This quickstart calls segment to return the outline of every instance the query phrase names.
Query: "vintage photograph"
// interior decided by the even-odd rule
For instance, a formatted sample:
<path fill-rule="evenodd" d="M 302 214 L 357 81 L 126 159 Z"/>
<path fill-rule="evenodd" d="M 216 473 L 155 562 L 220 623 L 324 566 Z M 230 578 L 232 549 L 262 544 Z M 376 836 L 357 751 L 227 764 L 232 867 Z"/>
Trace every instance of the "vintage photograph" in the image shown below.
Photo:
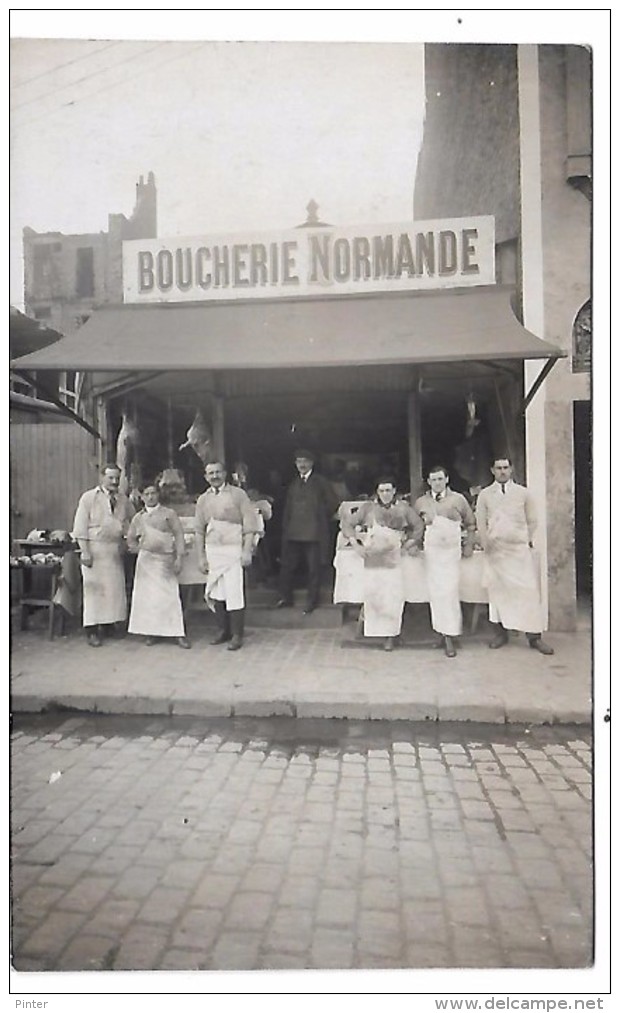
<path fill-rule="evenodd" d="M 86 983 L 120 971 L 195 972 L 236 971 L 588 970 L 595 966 L 592 782 L 592 85 L 597 47 L 562 41 L 246 41 L 210 38 L 208 31 L 191 38 L 21 37 L 11 38 L 10 537 L 11 707 L 11 961 L 14 972 L 83 972 Z"/>

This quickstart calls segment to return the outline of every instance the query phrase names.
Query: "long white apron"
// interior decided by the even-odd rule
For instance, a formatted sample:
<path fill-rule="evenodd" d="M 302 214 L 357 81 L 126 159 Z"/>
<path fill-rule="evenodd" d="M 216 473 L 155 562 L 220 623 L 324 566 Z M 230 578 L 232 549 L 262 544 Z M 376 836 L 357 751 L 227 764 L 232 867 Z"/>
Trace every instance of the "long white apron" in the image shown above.
<path fill-rule="evenodd" d="M 174 549 L 174 538 L 173 534 L 146 527 L 141 539 L 135 573 L 128 632 L 147 636 L 180 637 L 186 635 L 179 591 L 178 578 L 173 569 Z"/>
<path fill-rule="evenodd" d="M 242 542 L 242 528 L 240 524 L 213 519 L 208 522 L 205 534 L 205 550 L 207 559 L 208 571 L 205 589 L 205 600 L 210 610 L 214 610 L 214 601 L 224 601 L 228 611 L 243 609 L 245 605 L 243 583 L 243 570 L 241 564 Z"/>
<path fill-rule="evenodd" d="M 364 537 L 364 635 L 371 637 L 385 637 L 398 636 L 400 632 L 405 598 L 401 551 L 401 532 L 375 524 L 369 530 Z"/>
<path fill-rule="evenodd" d="M 461 556 L 461 523 L 442 516 L 436 516 L 426 528 L 424 536 L 424 560 L 429 596 L 432 626 L 434 631 L 445 636 L 458 636 L 462 631 L 462 616 L 459 595 L 460 564 Z"/>
<path fill-rule="evenodd" d="M 121 552 L 122 524 L 113 517 L 106 520 L 97 539 L 89 538 L 89 546 L 93 561 L 91 567 L 81 567 L 83 586 L 83 626 L 123 622 L 127 615 L 127 604 L 124 567 Z"/>
<path fill-rule="evenodd" d="M 537 556 L 502 513 L 489 523 L 488 533 L 493 542 L 484 552 L 484 578 L 489 594 L 489 619 L 493 622 L 500 622 L 506 629 L 524 632 L 540 633 L 543 628 L 543 615 L 540 592 L 540 579 Z"/>

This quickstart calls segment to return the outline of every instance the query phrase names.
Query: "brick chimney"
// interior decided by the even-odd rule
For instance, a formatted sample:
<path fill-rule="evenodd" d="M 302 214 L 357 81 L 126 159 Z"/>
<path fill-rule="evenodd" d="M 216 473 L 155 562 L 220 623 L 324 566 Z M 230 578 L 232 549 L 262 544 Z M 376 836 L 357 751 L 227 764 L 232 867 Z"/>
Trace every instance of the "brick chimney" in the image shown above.
<path fill-rule="evenodd" d="M 157 237 L 157 193 L 154 173 L 149 171 L 146 183 L 142 174 L 136 185 L 136 201 L 134 210 L 123 231 L 123 239 L 153 238 Z"/>

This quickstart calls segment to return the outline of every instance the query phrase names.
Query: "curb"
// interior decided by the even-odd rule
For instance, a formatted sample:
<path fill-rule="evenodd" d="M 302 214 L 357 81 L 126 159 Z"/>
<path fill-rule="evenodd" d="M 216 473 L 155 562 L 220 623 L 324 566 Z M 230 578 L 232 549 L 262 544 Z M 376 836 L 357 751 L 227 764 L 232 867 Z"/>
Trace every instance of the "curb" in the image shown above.
<path fill-rule="evenodd" d="M 465 723 L 549 725 L 562 724 L 591 725 L 592 712 L 572 709 L 557 713 L 546 707 L 516 706 L 507 711 L 502 704 L 488 701 L 480 704 L 448 704 L 439 707 L 435 702 L 411 701 L 375 702 L 368 700 L 348 701 L 303 698 L 299 700 L 241 700 L 174 698 L 148 698 L 143 696 L 111 695 L 84 696 L 65 694 L 47 697 L 36 694 L 15 694 L 11 701 L 11 714 L 38 714 L 59 711 L 106 715 L 115 715 L 222 718 L 265 718 L 276 717 L 299 718 L 424 722 L 461 722 Z"/>

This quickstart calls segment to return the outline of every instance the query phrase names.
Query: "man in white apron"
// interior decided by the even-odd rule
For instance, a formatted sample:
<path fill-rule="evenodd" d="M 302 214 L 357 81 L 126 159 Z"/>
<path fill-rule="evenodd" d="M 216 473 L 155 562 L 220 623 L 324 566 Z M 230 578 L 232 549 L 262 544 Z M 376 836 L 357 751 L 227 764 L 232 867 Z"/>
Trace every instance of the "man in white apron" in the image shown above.
<path fill-rule="evenodd" d="M 462 615 L 459 594 L 460 566 L 461 556 L 472 556 L 475 530 L 475 518 L 472 510 L 464 496 L 450 489 L 448 472 L 442 464 L 430 468 L 427 479 L 429 491 L 415 501 L 415 508 L 424 521 L 424 563 L 429 594 L 432 628 L 438 636 L 437 647 L 443 646 L 446 656 L 450 658 L 457 656 L 454 639 L 462 633 Z"/>
<path fill-rule="evenodd" d="M 80 560 L 83 584 L 83 625 L 87 632 L 89 646 L 97 647 L 101 645 L 101 626 L 124 622 L 127 615 L 127 604 L 123 558 L 125 537 L 134 511 L 127 497 L 119 492 L 120 470 L 116 465 L 107 465 L 102 469 L 100 484 L 82 495 L 78 504 L 73 525 L 73 536 L 78 542 L 81 552 Z"/>
<path fill-rule="evenodd" d="M 537 524 L 534 503 L 527 489 L 512 481 L 512 464 L 508 457 L 495 458 L 491 469 L 495 482 L 479 493 L 476 511 L 477 526 L 481 543 L 485 551 L 485 568 L 489 597 L 489 620 L 497 625 L 496 634 L 489 644 L 492 649 L 502 648 L 508 641 L 508 629 L 525 632 L 531 648 L 545 655 L 553 655 L 553 649 L 542 640 L 543 612 L 540 591 L 540 576 L 533 545 Z"/>
<path fill-rule="evenodd" d="M 243 643 L 245 602 L 243 580 L 243 568 L 251 565 L 254 537 L 258 529 L 255 509 L 246 493 L 240 488 L 227 484 L 226 471 L 221 461 L 206 465 L 205 476 L 210 488 L 199 497 L 196 506 L 196 541 L 200 570 L 207 575 L 205 599 L 210 609 L 215 612 L 219 633 L 210 643 L 217 645 L 228 642 L 228 650 L 239 650 Z"/>
<path fill-rule="evenodd" d="M 418 544 L 422 537 L 423 524 L 416 510 L 407 503 L 397 498 L 395 482 L 388 476 L 383 476 L 376 484 L 374 498 L 363 503 L 353 517 L 342 514 L 341 525 L 343 534 L 364 561 L 363 596 L 363 623 L 364 637 L 383 637 L 385 651 L 392 651 L 401 630 L 405 598 L 403 559 L 405 553 L 413 555 L 418 553 Z"/>

